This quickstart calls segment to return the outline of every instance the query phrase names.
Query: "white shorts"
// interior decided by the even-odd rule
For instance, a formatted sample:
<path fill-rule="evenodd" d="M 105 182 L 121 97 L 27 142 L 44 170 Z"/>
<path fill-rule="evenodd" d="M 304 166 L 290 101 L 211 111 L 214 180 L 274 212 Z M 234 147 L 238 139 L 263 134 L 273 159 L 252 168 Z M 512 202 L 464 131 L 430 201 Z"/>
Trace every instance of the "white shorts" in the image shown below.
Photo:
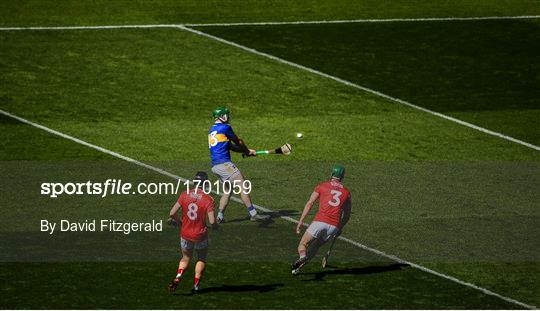
<path fill-rule="evenodd" d="M 180 245 L 181 248 L 184 249 L 189 250 L 193 249 L 198 250 L 204 249 L 208 247 L 208 239 L 204 239 L 204 240 L 198 242 L 194 242 L 181 238 Z"/>
<path fill-rule="evenodd" d="M 338 233 L 338 229 L 337 227 L 324 222 L 317 221 L 313 221 L 310 225 L 307 230 L 314 238 L 320 239 L 324 242 L 326 242 L 327 241 Z"/>
<path fill-rule="evenodd" d="M 218 164 L 213 166 L 212 168 L 212 172 L 218 176 L 222 181 L 225 181 L 230 179 L 241 173 L 240 172 L 239 169 L 231 162 L 226 162 L 224 163 Z"/>

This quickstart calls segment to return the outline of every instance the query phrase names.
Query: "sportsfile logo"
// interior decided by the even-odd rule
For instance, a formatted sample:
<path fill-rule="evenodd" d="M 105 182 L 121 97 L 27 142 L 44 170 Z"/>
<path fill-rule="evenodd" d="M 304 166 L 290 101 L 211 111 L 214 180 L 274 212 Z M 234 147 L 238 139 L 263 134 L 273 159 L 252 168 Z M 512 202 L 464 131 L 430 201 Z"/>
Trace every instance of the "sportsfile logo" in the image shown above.
<path fill-rule="evenodd" d="M 41 194 L 53 198 L 57 198 L 62 195 L 95 195 L 103 198 L 109 195 L 162 195 L 179 194 L 179 191 L 185 189 L 188 191 L 201 191 L 207 194 L 213 193 L 220 194 L 239 194 L 243 191 L 248 194 L 252 191 L 252 185 L 250 180 L 239 180 L 220 182 L 219 181 L 211 182 L 207 180 L 203 182 L 199 180 L 191 181 L 183 181 L 178 179 L 176 183 L 170 182 L 152 182 L 148 183 L 140 182 L 135 185 L 130 182 L 125 182 L 120 179 L 108 179 L 103 182 L 95 182 L 91 181 L 81 182 L 69 182 L 65 183 L 53 182 L 45 182 L 41 183 Z"/>
<path fill-rule="evenodd" d="M 93 195 L 100 196 L 103 198 L 109 195 L 134 195 L 138 194 L 143 195 L 159 195 L 178 194 L 181 185 L 186 183 L 178 179 L 176 183 L 168 182 L 161 182 L 157 183 L 153 182 L 147 183 L 141 182 L 136 184 L 136 186 L 129 182 L 125 182 L 120 179 L 108 179 L 103 182 L 95 182 L 91 181 L 81 182 L 69 182 L 65 183 L 53 182 L 47 182 L 41 183 L 41 194 L 48 196 L 51 198 L 56 198 L 61 195 Z"/>

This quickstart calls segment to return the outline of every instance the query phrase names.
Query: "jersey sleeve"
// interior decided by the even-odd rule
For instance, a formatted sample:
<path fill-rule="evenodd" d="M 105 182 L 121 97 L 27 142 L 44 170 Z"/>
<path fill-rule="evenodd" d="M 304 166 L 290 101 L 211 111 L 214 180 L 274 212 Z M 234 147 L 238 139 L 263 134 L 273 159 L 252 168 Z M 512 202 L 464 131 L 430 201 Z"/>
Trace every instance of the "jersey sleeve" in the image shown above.
<path fill-rule="evenodd" d="M 319 184 L 315 187 L 314 192 L 319 193 L 320 196 L 322 188 L 322 184 L 323 183 Z"/>
<path fill-rule="evenodd" d="M 184 200 L 185 200 L 186 192 L 182 192 L 177 201 L 181 206 Z"/>
<path fill-rule="evenodd" d="M 233 127 L 227 124 L 226 128 L 224 129 L 224 133 L 222 134 L 225 134 L 229 139 L 236 136 L 232 128 Z"/>

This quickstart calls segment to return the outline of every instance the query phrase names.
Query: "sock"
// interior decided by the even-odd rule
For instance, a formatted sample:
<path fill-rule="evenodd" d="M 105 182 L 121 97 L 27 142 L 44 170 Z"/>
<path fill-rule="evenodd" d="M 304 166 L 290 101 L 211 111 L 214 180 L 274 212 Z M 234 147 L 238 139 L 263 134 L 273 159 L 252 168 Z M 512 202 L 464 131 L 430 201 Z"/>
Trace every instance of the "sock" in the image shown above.
<path fill-rule="evenodd" d="M 181 278 L 183 273 L 184 269 L 178 268 L 176 278 L 179 279 Z"/>
<path fill-rule="evenodd" d="M 247 208 L 250 215 L 250 216 L 254 217 L 253 216 L 257 215 L 257 212 L 253 205 L 251 205 L 251 206 Z"/>
<path fill-rule="evenodd" d="M 300 259 L 304 259 L 306 256 L 306 251 L 304 250 L 302 251 L 300 251 L 299 254 Z"/>
<path fill-rule="evenodd" d="M 218 214 L 218 218 L 224 218 L 224 214 L 223 211 L 219 211 Z"/>
<path fill-rule="evenodd" d="M 200 281 L 200 278 L 195 277 L 194 280 L 194 286 L 198 286 Z"/>

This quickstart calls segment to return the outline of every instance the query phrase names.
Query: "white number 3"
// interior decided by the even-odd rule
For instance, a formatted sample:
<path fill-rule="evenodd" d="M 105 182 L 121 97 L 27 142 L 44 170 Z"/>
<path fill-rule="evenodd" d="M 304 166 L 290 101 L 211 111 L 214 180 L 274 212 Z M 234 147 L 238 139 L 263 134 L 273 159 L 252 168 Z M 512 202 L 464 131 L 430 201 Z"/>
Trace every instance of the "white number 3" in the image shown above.
<path fill-rule="evenodd" d="M 340 197 L 342 194 L 342 192 L 335 190 L 331 190 L 330 193 L 332 194 L 333 198 L 332 200 L 328 201 L 328 204 L 335 207 L 339 206 L 341 201 L 340 202 Z"/>
<path fill-rule="evenodd" d="M 198 208 L 197 204 L 193 203 L 190 203 L 188 206 L 188 208 L 187 215 L 189 219 L 193 221 L 197 219 L 197 212 Z"/>
<path fill-rule="evenodd" d="M 218 142 L 218 140 L 216 136 L 217 135 L 217 131 L 212 131 L 209 135 L 208 140 L 209 138 L 209 148 L 216 146 Z"/>

